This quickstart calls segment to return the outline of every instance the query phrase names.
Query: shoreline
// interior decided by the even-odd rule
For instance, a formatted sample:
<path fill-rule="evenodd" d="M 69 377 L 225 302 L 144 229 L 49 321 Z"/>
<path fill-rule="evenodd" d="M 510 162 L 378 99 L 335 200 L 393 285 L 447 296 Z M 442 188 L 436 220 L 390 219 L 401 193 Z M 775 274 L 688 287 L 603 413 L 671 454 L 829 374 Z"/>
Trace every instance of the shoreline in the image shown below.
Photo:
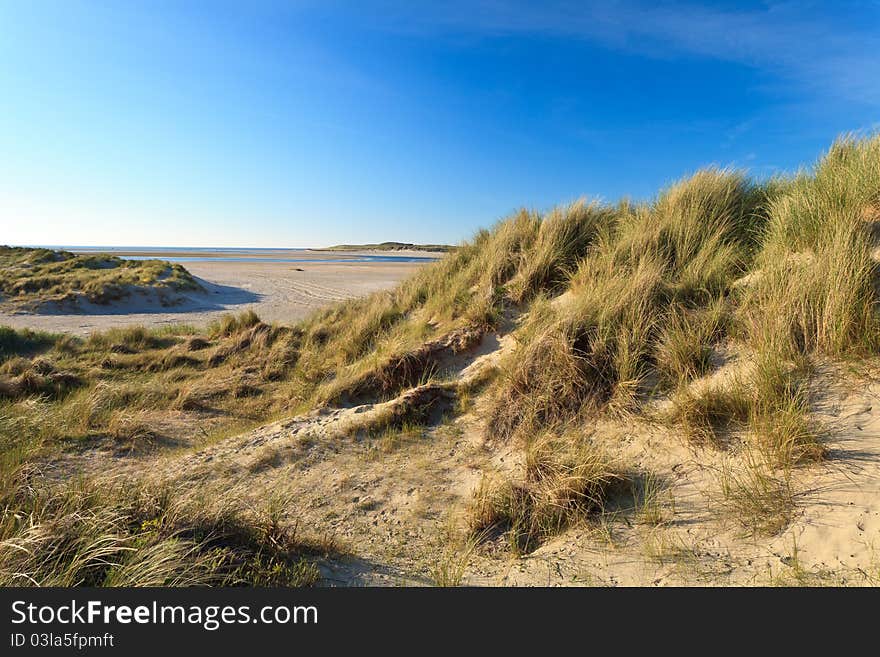
<path fill-rule="evenodd" d="M 419 258 L 425 260 L 435 260 L 444 256 L 446 252 L 429 250 L 407 249 L 394 250 L 376 249 L 362 249 L 340 250 L 332 248 L 261 248 L 233 247 L 227 248 L 165 247 L 51 247 L 82 255 L 107 255 L 121 257 L 136 257 L 140 258 L 153 257 L 160 259 L 192 257 L 205 258 L 227 258 L 237 256 L 255 259 L 268 259 L 287 257 L 308 260 L 335 260 L 343 261 L 353 258 L 368 256 L 381 257 Z"/>

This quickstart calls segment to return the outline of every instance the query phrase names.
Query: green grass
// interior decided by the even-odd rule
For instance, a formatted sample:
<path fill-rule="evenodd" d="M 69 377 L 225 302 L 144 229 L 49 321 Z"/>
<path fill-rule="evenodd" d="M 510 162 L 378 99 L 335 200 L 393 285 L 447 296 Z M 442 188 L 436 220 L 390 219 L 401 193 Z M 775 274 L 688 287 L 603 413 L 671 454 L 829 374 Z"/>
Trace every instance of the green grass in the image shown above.
<path fill-rule="evenodd" d="M 776 535 L 791 523 L 794 512 L 796 496 L 789 469 L 778 470 L 762 458 L 760 454 L 748 453 L 742 463 L 735 465 L 725 462 L 719 477 L 722 497 L 720 501 L 722 510 L 749 535 Z"/>
<path fill-rule="evenodd" d="M 65 340 L 62 335 L 30 330 L 30 329 L 17 330 L 4 326 L 0 326 L 0 362 L 12 356 L 29 356 L 46 350 Z"/>
<path fill-rule="evenodd" d="M 748 373 L 719 384 L 709 384 L 695 390 L 684 385 L 675 393 L 667 419 L 682 429 L 689 438 L 703 444 L 724 445 L 732 429 L 741 431 L 766 462 L 782 469 L 823 459 L 826 453 L 823 441 L 824 429 L 811 419 L 808 389 L 809 373 L 807 366 L 794 364 L 777 355 L 759 354 Z"/>
<path fill-rule="evenodd" d="M 753 401 L 742 382 L 735 381 L 725 386 L 711 385 L 696 391 L 683 387 L 679 389 L 673 398 L 673 404 L 668 419 L 680 428 L 689 439 L 698 443 L 720 445 L 728 431 L 737 428 L 743 428 L 748 420 Z"/>
<path fill-rule="evenodd" d="M 754 249 L 755 227 L 764 220 L 758 207 L 762 194 L 739 174 L 709 169 L 674 185 L 651 204 L 640 206 L 620 205 L 614 212 L 581 206 L 568 212 L 581 231 L 587 225 L 593 241 L 580 240 L 577 264 L 567 284 L 571 297 L 566 304 L 532 303 L 528 324 L 523 330 L 522 349 L 506 363 L 498 386 L 491 424 L 494 436 L 504 438 L 568 420 L 585 411 L 590 413 L 610 403 L 618 408 L 631 409 L 638 399 L 642 384 L 650 372 L 659 368 L 667 378 L 684 379 L 706 370 L 710 345 L 724 335 L 723 306 L 719 300 L 744 270 Z M 549 239 L 538 243 L 539 262 L 547 259 L 568 262 L 569 250 Z M 554 291 L 555 276 L 538 277 L 542 290 Z M 556 214 L 549 219 L 558 223 L 570 215 Z M 559 253 L 548 258 L 543 252 L 552 247 Z M 520 287 L 513 286 L 513 297 L 521 297 Z"/>
<path fill-rule="evenodd" d="M 809 365 L 790 363 L 779 356 L 765 353 L 760 355 L 751 379 L 753 393 L 749 419 L 749 427 L 752 440 L 766 462 L 781 468 L 822 460 L 826 454 L 823 438 L 826 430 L 810 417 L 809 381 L 810 375 Z"/>
<path fill-rule="evenodd" d="M 672 308 L 658 335 L 654 353 L 658 373 L 663 383 L 672 388 L 682 385 L 707 373 L 711 367 L 712 347 L 725 335 L 728 322 L 726 304 L 722 298 L 714 303 L 696 310 Z"/>
<path fill-rule="evenodd" d="M 313 393 L 313 388 L 303 389 L 289 375 L 298 355 L 300 334 L 290 328 L 270 327 L 251 314 L 224 319 L 200 336 L 187 326 L 157 329 L 132 327 L 109 330 L 81 338 L 36 335 L 27 331 L 4 330 L 5 344 L 11 346 L 6 359 L 0 363 L 0 435 L 40 445 L 45 455 L 98 442 L 130 448 L 132 443 L 192 442 L 204 433 L 204 424 L 215 428 L 253 424 L 296 409 Z M 171 422 L 162 428 L 162 417 Z"/>
<path fill-rule="evenodd" d="M 517 302 L 528 300 L 540 291 L 556 291 L 563 286 L 580 259 L 584 257 L 602 227 L 608 224 L 613 216 L 613 211 L 596 203 L 587 203 L 582 199 L 568 206 L 555 209 L 542 219 L 528 256 L 522 262 L 517 273 L 510 286 L 510 296 Z"/>

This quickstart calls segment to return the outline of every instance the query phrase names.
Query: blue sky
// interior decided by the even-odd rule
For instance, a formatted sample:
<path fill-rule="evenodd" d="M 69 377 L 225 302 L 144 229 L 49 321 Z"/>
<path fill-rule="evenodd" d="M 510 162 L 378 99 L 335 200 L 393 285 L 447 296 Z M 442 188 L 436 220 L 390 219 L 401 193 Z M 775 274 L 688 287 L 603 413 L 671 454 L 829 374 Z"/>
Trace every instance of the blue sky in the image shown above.
<path fill-rule="evenodd" d="M 23 244 L 235 246 L 310 246 L 382 240 L 457 242 L 521 206 L 541 209 L 582 196 L 614 201 L 622 196 L 647 198 L 668 183 L 706 164 L 734 165 L 760 177 L 810 164 L 841 131 L 875 131 L 880 120 L 880 3 L 753 2 L 743 3 L 526 2 L 501 0 L 461 2 L 105 2 L 1 0 L 0 5 L 0 243 Z"/>

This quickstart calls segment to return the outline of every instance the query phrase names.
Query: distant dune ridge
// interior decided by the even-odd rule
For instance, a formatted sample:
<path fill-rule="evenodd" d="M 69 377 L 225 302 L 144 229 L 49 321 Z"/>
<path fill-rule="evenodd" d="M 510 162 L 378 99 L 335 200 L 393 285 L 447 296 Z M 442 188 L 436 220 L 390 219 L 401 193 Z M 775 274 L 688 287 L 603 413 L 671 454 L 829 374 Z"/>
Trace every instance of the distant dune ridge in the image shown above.
<path fill-rule="evenodd" d="M 347 244 L 328 247 L 319 250 L 338 251 L 415 251 L 438 252 L 447 252 L 455 249 L 456 247 L 450 245 L 434 244 L 417 244 L 393 241 L 389 242 L 362 244 Z"/>
<path fill-rule="evenodd" d="M 0 534 L 0 576 L 3 585 L 371 584 L 854 585 L 880 584 L 880 422 L 878 278 L 880 203 L 880 137 L 838 139 L 810 172 L 758 182 L 741 171 L 707 168 L 673 184 L 649 202 L 608 205 L 582 200 L 541 213 L 521 209 L 392 288 L 324 307 L 296 323 L 266 323 L 250 311 L 204 327 L 129 328 L 76 336 L 0 329 L 0 503 L 8 512 Z"/>

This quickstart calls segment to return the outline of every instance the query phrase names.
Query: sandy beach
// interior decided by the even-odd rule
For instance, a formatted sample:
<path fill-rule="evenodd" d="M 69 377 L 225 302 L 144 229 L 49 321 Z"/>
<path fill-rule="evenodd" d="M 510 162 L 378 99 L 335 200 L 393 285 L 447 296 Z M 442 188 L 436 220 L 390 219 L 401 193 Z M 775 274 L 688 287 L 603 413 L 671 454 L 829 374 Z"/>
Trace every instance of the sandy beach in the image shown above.
<path fill-rule="evenodd" d="M 275 251 L 247 255 L 247 260 L 229 260 L 231 253 L 220 251 L 191 254 L 182 249 L 172 255 L 199 255 L 199 260 L 181 262 L 205 287 L 206 293 L 188 293 L 179 305 L 167 308 L 150 299 L 136 298 L 110 306 L 86 305 L 77 313 L 22 313 L 0 312 L 0 325 L 82 335 L 97 330 L 133 325 L 153 327 L 178 323 L 201 325 L 228 313 L 254 310 L 264 321 L 286 323 L 298 321 L 314 310 L 331 303 L 391 287 L 430 260 L 422 252 L 394 252 L 393 256 L 421 258 L 412 262 L 394 261 L 363 262 L 358 259 L 366 255 L 373 257 L 383 255 L 375 252 Z M 125 252 L 125 255 L 170 257 L 172 253 L 145 251 Z M 277 259 L 295 259 L 302 261 L 280 263 Z"/>

